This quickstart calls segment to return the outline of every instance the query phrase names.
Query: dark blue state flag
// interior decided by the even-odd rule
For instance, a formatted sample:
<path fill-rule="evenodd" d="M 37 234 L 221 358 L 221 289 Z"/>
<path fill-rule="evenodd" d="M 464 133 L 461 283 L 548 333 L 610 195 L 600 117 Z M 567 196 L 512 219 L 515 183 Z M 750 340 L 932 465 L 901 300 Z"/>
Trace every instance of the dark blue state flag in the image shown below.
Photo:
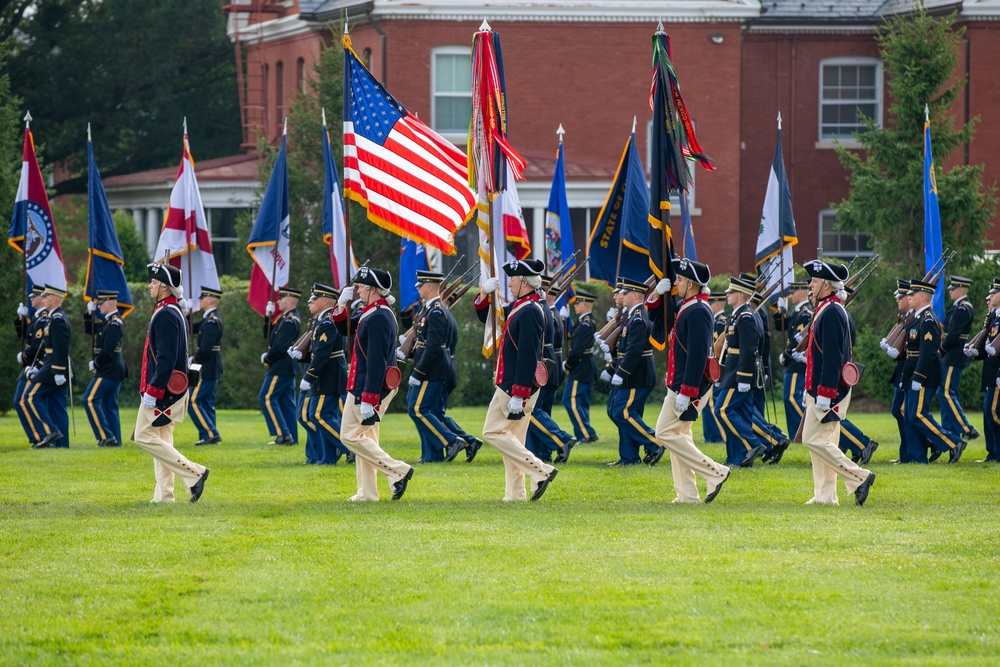
<path fill-rule="evenodd" d="M 115 290 L 118 294 L 118 309 L 124 319 L 133 309 L 132 299 L 123 269 L 124 260 L 101 178 L 95 160 L 91 141 L 88 139 L 88 264 L 85 282 L 84 297 L 86 301 L 97 301 L 97 290 Z"/>

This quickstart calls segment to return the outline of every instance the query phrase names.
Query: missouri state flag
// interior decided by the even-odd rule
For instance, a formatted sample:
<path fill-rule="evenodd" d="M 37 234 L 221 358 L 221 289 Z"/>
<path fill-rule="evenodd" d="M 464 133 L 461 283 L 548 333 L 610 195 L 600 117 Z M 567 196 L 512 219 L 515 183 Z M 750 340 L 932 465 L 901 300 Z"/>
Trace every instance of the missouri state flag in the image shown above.
<path fill-rule="evenodd" d="M 266 317 L 267 302 L 277 302 L 277 291 L 288 284 L 290 260 L 290 227 L 286 147 L 288 134 L 282 136 L 282 142 L 247 244 L 247 250 L 253 260 L 248 297 L 248 301 L 255 311 Z"/>
<path fill-rule="evenodd" d="M 26 287 L 29 292 L 32 285 L 50 285 L 65 291 L 67 283 L 65 271 L 51 210 L 35 151 L 31 128 L 26 126 L 21 174 L 9 231 L 9 244 L 24 255 L 28 279 Z M 22 295 L 26 304 L 28 299 Z"/>

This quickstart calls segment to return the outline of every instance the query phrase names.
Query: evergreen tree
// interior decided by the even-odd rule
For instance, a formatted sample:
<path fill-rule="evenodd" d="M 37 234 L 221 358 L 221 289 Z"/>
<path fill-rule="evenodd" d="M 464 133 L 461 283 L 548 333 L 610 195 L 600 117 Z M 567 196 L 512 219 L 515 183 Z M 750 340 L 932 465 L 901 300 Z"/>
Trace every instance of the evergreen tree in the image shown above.
<path fill-rule="evenodd" d="M 113 217 L 116 231 L 124 262 L 123 268 L 127 281 L 141 283 L 146 282 L 148 278 L 146 267 L 149 260 L 147 247 L 141 238 L 132 217 L 122 209 L 114 213 Z"/>

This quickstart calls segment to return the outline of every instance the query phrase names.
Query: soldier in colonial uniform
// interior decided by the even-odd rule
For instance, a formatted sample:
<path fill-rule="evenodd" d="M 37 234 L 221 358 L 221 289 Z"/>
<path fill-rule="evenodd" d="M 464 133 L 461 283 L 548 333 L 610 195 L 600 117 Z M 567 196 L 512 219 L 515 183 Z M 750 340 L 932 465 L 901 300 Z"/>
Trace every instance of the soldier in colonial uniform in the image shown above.
<path fill-rule="evenodd" d="M 703 408 L 702 412 L 703 438 L 705 443 L 725 443 L 722 427 L 715 410 L 716 403 L 720 389 L 720 382 L 715 382 L 707 399 L 707 403 Z M 727 316 L 725 312 L 726 292 L 710 292 L 708 302 L 713 314 L 713 341 L 725 333 L 727 320 Z"/>
<path fill-rule="evenodd" d="M 303 422 L 306 427 L 314 432 L 319 445 L 315 450 L 306 454 L 307 462 L 335 465 L 342 454 L 350 454 L 341 439 L 342 414 L 344 399 L 347 389 L 347 365 L 345 355 L 346 339 L 339 331 L 332 315 L 340 294 L 334 287 L 315 283 L 307 306 L 315 318 L 309 352 L 308 367 L 299 386 L 300 393 L 307 396 L 302 406 Z M 287 350 L 295 359 L 300 355 L 294 350 Z"/>
<path fill-rule="evenodd" d="M 977 460 L 977 463 L 1000 462 L 1000 341 L 995 348 L 992 344 L 1000 335 L 1000 279 L 995 278 L 992 283 L 987 298 L 989 314 L 984 326 L 985 336 L 984 349 L 986 353 L 983 360 L 981 388 L 984 393 L 983 407 L 984 423 L 983 431 L 987 453 L 983 459 Z M 964 351 L 969 358 L 979 358 L 979 350 L 967 344 Z"/>
<path fill-rule="evenodd" d="M 906 362 L 906 355 L 900 355 L 899 350 L 888 345 L 887 341 L 884 337 L 880 342 L 880 346 L 890 358 L 897 361 L 890 382 L 894 388 L 893 400 L 891 406 L 891 413 L 896 421 L 900 438 L 899 457 L 894 463 L 910 463 L 906 440 L 907 430 L 906 426 L 905 407 L 906 390 L 902 383 L 903 367 Z M 908 317 L 911 311 L 909 291 L 910 287 L 910 279 L 898 279 L 895 295 L 900 321 Z"/>
<path fill-rule="evenodd" d="M 156 304 L 152 314 L 145 342 L 140 382 L 141 405 L 138 412 L 133 438 L 137 446 L 153 456 L 156 483 L 152 502 L 174 502 L 174 476 L 180 476 L 189 490 L 191 503 L 197 502 L 202 494 L 210 471 L 205 466 L 192 462 L 175 449 L 173 442 L 173 431 L 175 424 L 183 420 L 187 413 L 188 393 L 185 388 L 176 394 L 171 391 L 172 377 L 176 371 L 188 375 L 188 346 L 187 323 L 178 300 L 182 292 L 180 270 L 167 264 L 154 263 L 147 265 L 150 278 L 148 287 L 150 295 Z"/>
<path fill-rule="evenodd" d="M 596 365 L 592 353 L 597 329 L 592 310 L 596 295 L 577 289 L 573 307 L 578 318 L 576 324 L 572 329 L 570 345 L 564 363 L 566 374 L 566 385 L 563 392 L 562 402 L 571 419 L 577 441 L 583 443 L 597 442 L 598 436 L 590 422 L 591 387 L 596 377 Z"/>
<path fill-rule="evenodd" d="M 962 439 L 966 440 L 978 438 L 980 434 L 969 422 L 961 405 L 958 392 L 960 380 L 964 370 L 969 365 L 969 358 L 963 353 L 963 349 L 968 340 L 974 318 L 974 309 L 967 296 L 972 279 L 953 275 L 948 286 L 948 293 L 953 305 L 946 312 L 941 348 L 943 357 L 942 382 L 937 394 L 942 413 L 941 424 L 945 431 L 958 434 Z"/>
<path fill-rule="evenodd" d="M 837 477 L 842 477 L 848 494 L 854 494 L 856 506 L 864 505 L 876 475 L 850 461 L 838 448 L 840 420 L 847 416 L 852 389 L 842 382 L 843 369 L 852 356 L 849 318 L 842 302 L 845 296 L 844 283 L 849 275 L 846 267 L 815 260 L 804 265 L 811 278 L 810 287 L 817 304 L 807 348 L 805 414 L 803 418 L 803 443 L 809 452 L 813 468 L 814 494 L 807 504 L 838 505 Z"/>
<path fill-rule="evenodd" d="M 505 501 L 526 501 L 525 476 L 531 479 L 532 501 L 540 499 L 559 471 L 525 449 L 524 443 L 530 414 L 538 398 L 538 388 L 535 383 L 537 367 L 542 358 L 545 318 L 538 294 L 544 264 L 540 259 L 510 260 L 502 269 L 509 278 L 508 285 L 513 301 L 505 306 L 505 324 L 496 345 L 495 392 L 488 409 L 483 429 L 483 439 L 501 453 L 505 468 Z M 492 277 L 485 280 L 474 302 L 479 320 L 486 323 L 501 278 Z"/>
<path fill-rule="evenodd" d="M 577 440 L 558 425 L 551 414 L 556 392 L 562 382 L 564 374 L 561 351 L 565 336 L 562 319 L 555 306 L 554 295 L 549 295 L 547 291 L 551 285 L 551 277 L 544 274 L 541 278 L 542 287 L 539 292 L 544 300 L 542 304 L 545 318 L 545 332 L 543 342 L 543 358 L 551 362 L 546 364 L 549 370 L 546 384 L 539 388 L 537 401 L 531 413 L 529 427 L 525 443 L 526 448 L 543 461 L 550 462 L 553 452 L 558 452 L 557 457 L 560 461 L 566 461 Z"/>
<path fill-rule="evenodd" d="M 223 322 L 218 310 L 221 294 L 219 289 L 202 286 L 199 304 L 203 314 L 201 321 L 194 325 L 193 329 L 197 337 L 196 349 L 190 361 L 201 366 L 198 383 L 191 391 L 190 404 L 199 438 L 195 445 L 207 445 L 221 443 L 221 436 L 216 425 L 215 399 L 218 382 L 223 372 L 221 345 L 223 330 Z"/>
<path fill-rule="evenodd" d="M 652 328 L 645 302 L 647 284 L 626 278 L 619 278 L 618 287 L 623 290 L 623 306 L 627 309 L 623 325 L 618 340 L 614 372 L 609 383 L 615 390 L 609 399 L 609 410 L 612 420 L 619 429 L 619 460 L 609 465 L 616 467 L 637 464 L 641 461 L 651 466 L 656 465 L 666 450 L 658 444 L 653 430 L 643 420 L 645 405 L 655 383 L 655 365 L 650 335 Z M 667 285 L 661 296 L 670 292 L 669 280 L 663 278 Z M 645 457 L 639 458 L 640 446 L 645 449 Z"/>
<path fill-rule="evenodd" d="M 29 370 L 39 368 L 44 349 L 43 343 L 44 331 L 48 321 L 48 313 L 44 305 L 44 286 L 34 285 L 30 294 L 30 304 L 35 313 L 31 317 L 29 310 L 23 303 L 19 304 L 17 311 L 18 316 L 13 322 L 18 335 L 24 342 L 24 349 L 16 355 L 18 363 L 24 367 L 19 375 L 14 395 L 14 407 L 30 444 L 33 445 L 45 436 L 43 425 L 32 414 L 28 407 L 24 393 L 27 383 L 27 374 Z"/>
<path fill-rule="evenodd" d="M 89 364 L 89 370 L 95 374 L 83 394 L 83 401 L 91 427 L 100 447 L 117 447 L 121 445 L 121 434 L 120 419 L 117 401 L 121 383 L 128 374 L 122 354 L 123 323 L 118 310 L 118 292 L 110 290 L 97 290 L 97 300 L 88 302 L 88 311 L 93 303 L 102 317 L 98 320 L 92 312 L 84 316 L 85 332 L 93 337 L 93 358 Z"/>
<path fill-rule="evenodd" d="M 692 422 L 696 420 L 704 408 L 710 393 L 712 383 L 706 376 L 706 367 L 713 340 L 713 315 L 707 303 L 709 291 L 707 285 L 711 275 L 708 265 L 687 259 L 672 259 L 678 296 L 681 300 L 673 328 L 667 340 L 669 353 L 665 383 L 668 389 L 656 426 L 656 437 L 669 452 L 676 496 L 674 503 L 699 503 L 700 499 L 697 484 L 697 474 L 706 480 L 706 503 L 713 502 L 731 471 L 714 461 L 695 446 L 692 434 Z"/>
<path fill-rule="evenodd" d="M 268 301 L 264 326 L 264 334 L 268 340 L 268 350 L 261 355 L 261 362 L 266 368 L 264 379 L 258 398 L 270 435 L 275 439 L 269 444 L 284 445 L 298 444 L 298 434 L 295 405 L 295 369 L 293 359 L 288 356 L 287 349 L 298 339 L 301 326 L 297 306 L 302 290 L 283 287 L 278 290 L 278 302 L 279 316 L 268 331 L 268 323 L 275 307 Z"/>
<path fill-rule="evenodd" d="M 72 380 L 69 357 L 69 350 L 71 331 L 70 323 L 62 307 L 63 300 L 69 294 L 64 290 L 46 284 L 43 296 L 43 302 L 49 316 L 43 335 L 44 356 L 38 370 L 29 369 L 28 382 L 24 391 L 26 402 L 33 418 L 41 425 L 45 435 L 31 446 L 34 448 L 65 448 L 69 446 L 69 423 L 67 409 L 68 382 Z"/>
<path fill-rule="evenodd" d="M 390 296 L 391 276 L 387 271 L 362 266 L 354 276 L 352 286 L 343 290 L 333 317 L 341 333 L 346 334 L 349 323 L 354 333 L 347 387 L 348 394 L 341 423 L 341 442 L 356 455 L 357 494 L 350 499 L 357 501 L 378 501 L 377 472 L 383 473 L 389 481 L 393 501 L 403 497 L 414 469 L 406 463 L 392 458 L 381 448 L 379 441 L 379 422 L 398 389 L 386 385 L 387 369 L 396 363 L 397 329 L 396 317 L 390 305 L 396 301 Z M 359 316 L 350 320 L 347 307 L 354 297 L 355 288 L 364 306 Z"/>
<path fill-rule="evenodd" d="M 931 301 L 936 285 L 922 280 L 911 280 L 910 299 L 911 306 L 914 310 L 914 320 L 907 332 L 906 345 L 906 361 L 903 367 L 902 380 L 903 388 L 907 389 L 906 402 L 906 443 L 910 462 L 919 463 L 933 462 L 945 451 L 949 452 L 949 464 L 958 462 L 966 445 L 959 435 L 943 429 L 934 418 L 930 410 L 931 399 L 940 383 L 941 369 L 940 345 L 941 339 L 941 326 L 931 307 Z M 932 451 L 928 458 L 928 447 Z"/>
<path fill-rule="evenodd" d="M 797 434 L 803 414 L 804 400 L 803 396 L 805 364 L 796 357 L 795 352 L 812 318 L 812 311 L 808 298 L 808 282 L 792 282 L 789 287 L 790 291 L 787 299 L 790 306 L 790 312 L 777 312 L 774 318 L 776 330 L 786 332 L 786 341 L 780 360 L 785 366 L 783 381 L 783 397 L 788 435 Z"/>
<path fill-rule="evenodd" d="M 726 326 L 724 352 L 721 362 L 724 368 L 715 409 L 724 433 L 727 449 L 727 465 L 733 466 L 750 467 L 755 459 L 764 454 L 766 446 L 760 442 L 753 429 L 753 401 L 752 388 L 762 386 L 761 368 L 759 362 L 759 327 L 749 304 L 750 298 L 755 288 L 754 284 L 731 276 L 727 292 L 727 300 L 732 309 Z"/>

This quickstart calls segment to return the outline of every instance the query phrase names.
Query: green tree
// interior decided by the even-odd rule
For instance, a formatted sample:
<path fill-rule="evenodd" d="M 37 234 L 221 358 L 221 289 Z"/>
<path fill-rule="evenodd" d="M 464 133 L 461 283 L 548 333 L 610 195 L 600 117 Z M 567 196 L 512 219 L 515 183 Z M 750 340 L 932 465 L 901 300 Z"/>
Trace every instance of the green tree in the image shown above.
<path fill-rule="evenodd" d="M 115 211 L 113 216 L 115 227 L 124 261 L 123 269 L 128 282 L 144 283 L 148 277 L 146 265 L 149 261 L 147 247 L 140 237 L 132 217 L 123 210 Z"/>

